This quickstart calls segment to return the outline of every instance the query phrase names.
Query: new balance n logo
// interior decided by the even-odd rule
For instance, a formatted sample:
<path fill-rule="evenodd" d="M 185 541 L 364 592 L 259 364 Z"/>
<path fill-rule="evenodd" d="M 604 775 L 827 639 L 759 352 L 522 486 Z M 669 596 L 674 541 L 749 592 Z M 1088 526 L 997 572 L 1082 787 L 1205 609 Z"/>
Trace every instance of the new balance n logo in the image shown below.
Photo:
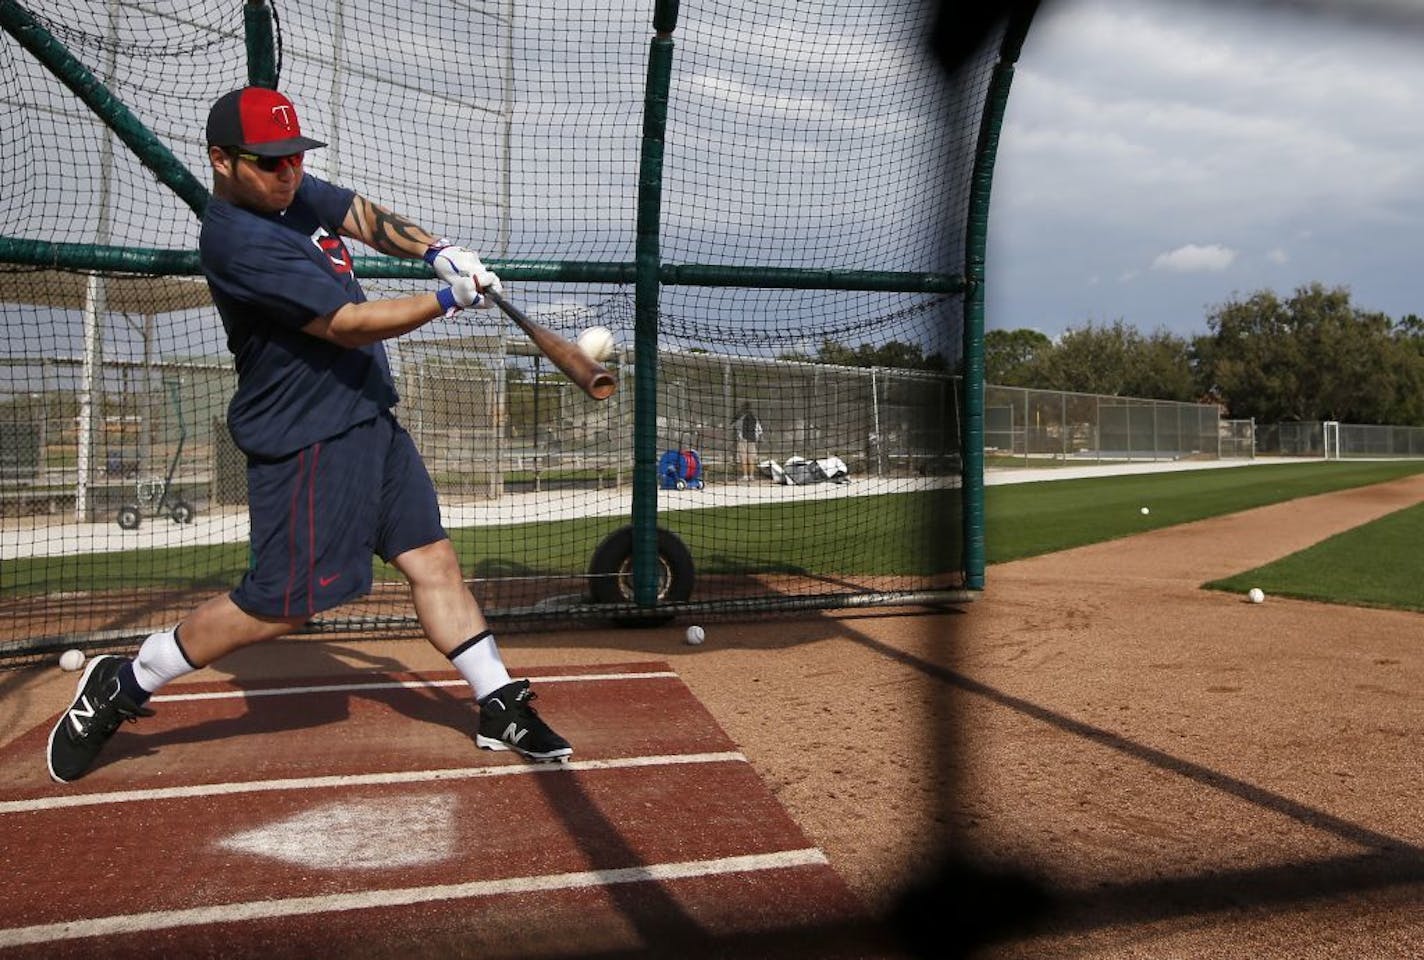
<path fill-rule="evenodd" d="M 504 741 L 515 744 L 518 744 L 528 732 L 528 728 L 521 729 L 517 727 L 517 723 L 511 722 L 506 728 L 501 737 Z"/>
<path fill-rule="evenodd" d="M 89 700 L 87 696 L 82 696 L 79 700 L 68 712 L 68 718 L 74 729 L 76 734 L 82 736 L 85 732 L 84 720 L 91 720 L 95 715 L 95 709 Z"/>

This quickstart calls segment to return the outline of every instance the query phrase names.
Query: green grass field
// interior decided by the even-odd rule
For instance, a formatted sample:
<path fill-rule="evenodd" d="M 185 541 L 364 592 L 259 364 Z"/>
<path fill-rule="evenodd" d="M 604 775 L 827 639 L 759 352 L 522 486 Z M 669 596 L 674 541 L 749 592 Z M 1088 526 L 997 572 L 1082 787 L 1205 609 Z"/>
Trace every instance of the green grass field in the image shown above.
<path fill-rule="evenodd" d="M 1117 538 L 1151 529 L 1189 522 L 1320 493 L 1363 486 L 1424 472 L 1424 462 L 1389 461 L 1360 463 L 1344 462 L 1266 465 L 1115 477 L 1050 481 L 987 487 L 985 495 L 988 563 L 995 564 Z M 1140 514 L 1145 505 L 1150 514 Z"/>
<path fill-rule="evenodd" d="M 698 573 L 716 574 L 745 572 L 926 575 L 953 567 L 957 560 L 957 543 L 952 554 L 943 541 L 928 549 L 923 527 L 944 495 L 921 493 L 784 504 L 752 505 L 663 513 L 658 522 L 680 536 L 695 557 Z M 585 570 L 596 545 L 627 519 L 601 518 L 454 530 L 450 532 L 459 556 L 473 558 L 471 572 L 478 577 L 493 577 L 512 572 L 518 575 L 549 575 Z M 834 538 L 848 530 L 874 531 L 874 537 L 860 537 L 859 549 L 849 551 Z"/>
<path fill-rule="evenodd" d="M 1343 462 L 1252 466 L 1230 469 L 989 487 L 986 492 L 989 563 L 993 564 L 1107 540 L 1161 526 L 1174 525 L 1310 495 L 1372 484 L 1424 472 L 1424 463 L 1394 461 L 1361 463 Z M 1270 564 L 1204 585 L 1210 588 L 1238 592 L 1259 586 L 1265 593 L 1341 604 L 1424 610 L 1415 557 L 1424 532 L 1424 505 L 1402 510 Z"/>
<path fill-rule="evenodd" d="M 944 493 L 916 493 L 782 504 L 753 505 L 664 513 L 659 522 L 681 536 L 697 559 L 698 573 L 809 573 L 842 575 L 926 575 L 956 567 L 960 550 L 956 538 L 932 536 L 927 520 L 951 497 Z M 245 543 L 7 560 L 0 578 L 0 597 L 52 592 L 57 584 L 83 583 L 90 590 L 199 587 L 218 589 L 236 584 L 247 567 L 248 551 Z M 457 553 L 466 560 L 466 572 L 476 578 L 564 576 L 585 571 L 597 543 L 627 520 L 620 518 L 590 518 L 450 530 Z M 395 569 L 378 560 L 373 564 L 376 580 L 399 579 Z M 848 530 L 875 533 L 859 536 L 856 550 L 846 550 L 842 539 Z"/>
<path fill-rule="evenodd" d="M 1335 535 L 1311 547 L 1255 569 L 1206 584 L 1209 588 L 1241 593 L 1258 586 L 1267 594 L 1349 605 L 1424 611 L 1424 594 L 1421 590 L 1417 557 L 1419 544 L 1424 541 L 1424 503 L 1392 513 L 1362 526 Z"/>
<path fill-rule="evenodd" d="M 1372 484 L 1424 471 L 1424 462 L 1286 464 L 991 486 L 985 490 L 987 559 L 991 565 L 1314 494 Z M 959 550 L 957 537 L 937 536 L 927 519 L 937 511 L 957 511 L 957 497 L 944 493 L 917 493 L 664 513 L 660 520 L 686 540 L 702 574 L 755 571 L 855 575 L 924 575 L 955 568 Z M 1381 539 L 1357 547 L 1348 537 L 1336 547 L 1334 539 L 1311 550 L 1342 551 L 1313 556 L 1294 567 L 1284 560 L 1265 571 L 1251 571 L 1214 586 L 1238 591 L 1247 578 L 1270 593 L 1419 609 L 1420 596 L 1396 571 L 1409 571 L 1413 555 L 1402 547 L 1417 540 L 1424 517 L 1407 511 L 1362 529 Z M 82 583 L 94 590 L 133 589 L 159 586 L 221 588 L 237 583 L 248 561 L 245 543 L 214 546 L 7 561 L 0 579 L 0 597 L 49 592 L 64 584 Z M 612 517 L 453 530 L 454 543 L 475 578 L 582 573 L 598 541 L 624 521 Z M 851 551 L 844 549 L 846 531 L 877 531 Z M 394 570 L 377 562 L 377 578 L 395 578 Z M 1320 569 L 1343 572 L 1321 585 Z"/>

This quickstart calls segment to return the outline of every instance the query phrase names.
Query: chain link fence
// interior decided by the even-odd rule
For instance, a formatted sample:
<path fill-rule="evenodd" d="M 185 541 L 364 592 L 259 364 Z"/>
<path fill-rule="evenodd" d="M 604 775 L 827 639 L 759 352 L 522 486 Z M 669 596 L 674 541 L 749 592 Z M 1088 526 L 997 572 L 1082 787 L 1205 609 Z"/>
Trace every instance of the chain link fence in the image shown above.
<path fill-rule="evenodd" d="M 1339 459 L 1344 458 L 1424 458 L 1424 427 L 1384 425 L 1349 424 L 1336 421 L 1298 421 L 1258 426 L 1256 450 L 1259 455 Z"/>
<path fill-rule="evenodd" d="M 997 464 L 1028 463 L 1045 460 L 1169 460 L 1250 456 L 1249 448 L 1242 450 L 1240 421 L 1223 421 L 1217 405 L 985 385 L 985 456 Z"/>

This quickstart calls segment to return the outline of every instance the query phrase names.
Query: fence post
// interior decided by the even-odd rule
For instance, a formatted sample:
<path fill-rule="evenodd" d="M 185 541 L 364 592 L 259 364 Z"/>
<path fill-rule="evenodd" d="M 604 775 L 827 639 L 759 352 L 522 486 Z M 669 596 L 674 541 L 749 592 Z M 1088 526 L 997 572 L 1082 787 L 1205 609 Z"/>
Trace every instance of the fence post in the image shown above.
<path fill-rule="evenodd" d="M 870 370 L 872 401 L 872 429 L 876 440 L 873 446 L 876 462 L 876 476 L 883 475 L 883 461 L 879 401 L 878 388 L 877 368 L 872 366 Z"/>
<path fill-rule="evenodd" d="M 1027 467 L 1030 461 L 1029 454 L 1030 438 L 1029 415 L 1029 408 L 1030 392 L 1027 388 L 1023 390 L 1023 427 L 1022 431 L 1023 441 L 1023 450 L 1024 462 Z"/>
<path fill-rule="evenodd" d="M 1068 425 L 1066 405 L 1066 393 L 1060 393 L 1060 443 L 1062 454 L 1062 460 L 1066 463 L 1068 456 Z"/>

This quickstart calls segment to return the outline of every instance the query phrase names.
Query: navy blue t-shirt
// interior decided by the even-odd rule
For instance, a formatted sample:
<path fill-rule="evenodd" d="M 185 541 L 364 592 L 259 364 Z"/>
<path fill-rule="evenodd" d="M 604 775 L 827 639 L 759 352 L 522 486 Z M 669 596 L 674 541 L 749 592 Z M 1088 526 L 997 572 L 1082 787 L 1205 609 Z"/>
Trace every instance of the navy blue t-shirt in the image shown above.
<path fill-rule="evenodd" d="M 247 210 L 214 196 L 208 205 L 200 236 L 201 263 L 235 358 L 239 386 L 229 405 L 229 427 L 239 448 L 252 456 L 279 458 L 331 437 L 392 407 L 398 400 L 383 344 L 346 348 L 300 331 L 310 320 L 366 299 L 338 230 L 356 194 L 306 174 L 289 209 L 271 216 Z"/>

